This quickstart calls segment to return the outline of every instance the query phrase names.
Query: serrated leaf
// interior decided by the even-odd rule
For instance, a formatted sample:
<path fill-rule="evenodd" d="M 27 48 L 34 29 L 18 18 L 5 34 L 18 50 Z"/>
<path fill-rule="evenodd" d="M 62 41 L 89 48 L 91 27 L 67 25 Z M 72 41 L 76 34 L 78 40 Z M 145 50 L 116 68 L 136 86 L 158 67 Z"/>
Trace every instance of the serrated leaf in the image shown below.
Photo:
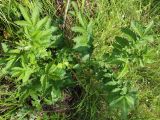
<path fill-rule="evenodd" d="M 140 59 L 139 61 L 140 67 L 144 67 L 144 64 L 142 60 Z"/>
<path fill-rule="evenodd" d="M 17 77 L 21 75 L 22 74 L 18 71 L 14 71 L 14 73 L 13 71 L 11 76 L 13 77 Z"/>
<path fill-rule="evenodd" d="M 13 67 L 12 70 L 15 71 L 20 71 L 24 69 L 20 67 L 19 67 Z"/>
<path fill-rule="evenodd" d="M 144 34 L 148 34 L 149 31 L 153 28 L 154 24 L 154 22 L 152 20 L 146 27 Z"/>
<path fill-rule="evenodd" d="M 2 47 L 2 48 L 5 53 L 8 52 L 8 48 L 7 44 L 3 43 L 1 43 Z"/>
<path fill-rule="evenodd" d="M 87 33 L 85 29 L 82 27 L 75 26 L 77 27 L 72 27 L 72 31 L 81 33 L 82 34 Z"/>
<path fill-rule="evenodd" d="M 27 96 L 28 98 L 30 94 L 29 90 L 26 90 L 20 94 L 23 94 L 20 96 L 20 100 L 21 102 L 27 98 Z"/>
<path fill-rule="evenodd" d="M 128 72 L 129 71 L 128 66 L 128 62 L 127 62 L 122 70 L 119 74 L 117 78 L 118 79 L 120 79 L 124 77 Z"/>
<path fill-rule="evenodd" d="M 116 88 L 112 90 L 113 93 L 120 92 L 122 90 L 120 88 Z"/>
<path fill-rule="evenodd" d="M 28 12 L 28 9 L 24 7 L 20 4 L 19 3 L 19 7 L 22 14 L 24 18 L 27 22 L 32 23 Z"/>
<path fill-rule="evenodd" d="M 124 98 L 121 103 L 121 111 L 122 113 L 121 114 L 123 119 L 126 120 L 127 119 L 128 111 L 129 113 L 129 108 L 126 100 L 125 97 Z"/>
<path fill-rule="evenodd" d="M 13 64 L 15 60 L 13 59 L 12 59 L 8 61 L 4 69 L 7 70 L 10 68 L 11 68 L 11 67 Z"/>
<path fill-rule="evenodd" d="M 46 64 L 45 67 L 45 73 L 51 72 L 50 71 L 50 69 L 52 66 L 51 62 L 50 64 Z"/>
<path fill-rule="evenodd" d="M 45 75 L 42 75 L 40 79 L 40 81 L 43 89 L 44 87 L 45 89 L 46 83 Z"/>
<path fill-rule="evenodd" d="M 52 19 L 50 18 L 49 17 L 45 25 L 45 28 L 48 29 L 51 27 L 51 23 Z"/>
<path fill-rule="evenodd" d="M 43 26 L 44 28 L 44 26 L 47 22 L 48 21 L 48 17 L 47 16 L 45 17 L 39 21 L 37 22 L 36 27 L 37 29 L 41 29 Z"/>
<path fill-rule="evenodd" d="M 17 77 L 16 81 L 22 80 L 23 81 L 22 78 L 23 80 L 24 74 L 24 72 L 22 73 Z M 25 82 L 23 82 L 23 83 L 24 83 Z"/>
<path fill-rule="evenodd" d="M 131 22 L 131 27 L 134 31 L 136 33 L 141 37 L 143 36 L 143 30 L 142 26 L 138 23 L 134 21 Z"/>
<path fill-rule="evenodd" d="M 79 21 L 79 22 L 83 27 L 83 28 L 87 27 L 85 25 L 85 21 L 84 23 L 82 16 L 80 12 L 79 11 L 77 16 Z"/>
<path fill-rule="evenodd" d="M 27 67 L 25 63 L 25 59 L 26 60 L 24 56 L 22 56 L 21 59 L 21 64 L 23 68 Z"/>
<path fill-rule="evenodd" d="M 76 49 L 80 47 L 89 47 L 88 42 L 88 41 L 85 36 L 77 36 L 79 37 L 75 37 L 73 40 L 76 44 L 74 47 L 74 49 Z"/>
<path fill-rule="evenodd" d="M 134 32 L 128 28 L 122 28 L 122 32 L 126 34 L 124 35 L 127 35 L 127 39 L 131 41 L 136 41 L 137 39 L 137 35 L 134 33 L 136 32 Z"/>
<path fill-rule="evenodd" d="M 15 21 L 16 24 L 22 26 L 31 26 L 31 24 L 26 21 L 22 20 L 20 21 Z"/>
<path fill-rule="evenodd" d="M 33 70 L 31 68 L 27 67 L 23 68 L 19 67 L 16 67 L 12 68 L 12 77 L 18 77 L 17 81 L 18 80 L 21 80 L 22 78 L 23 83 L 26 83 L 29 79 L 31 75 L 33 72 Z"/>
<path fill-rule="evenodd" d="M 35 40 L 40 39 L 41 35 L 41 31 L 39 30 L 35 30 L 37 31 L 33 31 L 31 34 L 32 41 L 33 40 Z"/>
<path fill-rule="evenodd" d="M 33 70 L 29 68 L 26 70 L 25 71 L 23 79 L 22 77 L 23 83 L 29 82 L 28 81 L 30 77 L 33 72 Z"/>
<path fill-rule="evenodd" d="M 122 90 L 121 94 L 123 95 L 127 94 L 128 90 L 126 86 L 125 86 L 120 90 Z"/>
<path fill-rule="evenodd" d="M 107 86 L 114 86 L 118 84 L 117 81 L 110 81 L 105 84 Z"/>
<path fill-rule="evenodd" d="M 87 27 L 87 30 L 89 34 L 92 34 L 92 31 L 93 27 L 92 29 L 93 25 L 93 21 L 91 19 Z"/>
<path fill-rule="evenodd" d="M 152 35 L 149 35 L 145 36 L 141 39 L 146 40 L 146 43 L 148 41 L 149 42 L 153 42 L 154 40 L 153 36 Z"/>
<path fill-rule="evenodd" d="M 129 46 L 129 41 L 127 39 L 120 37 L 115 37 L 116 41 L 121 47 L 122 48 L 126 47 L 124 46 Z"/>
<path fill-rule="evenodd" d="M 114 42 L 112 46 L 113 46 L 114 49 L 113 49 L 115 53 L 115 49 L 118 53 L 122 51 L 123 46 L 119 45 L 118 43 Z"/>
<path fill-rule="evenodd" d="M 73 69 L 77 69 L 81 66 L 78 64 L 77 64 L 73 66 Z"/>
<path fill-rule="evenodd" d="M 118 98 L 117 99 L 112 101 L 113 102 L 110 102 L 109 106 L 112 107 L 114 107 L 121 102 L 122 102 L 122 101 L 124 98 L 124 96 L 122 96 Z"/>
<path fill-rule="evenodd" d="M 91 55 L 87 54 L 86 55 L 82 57 L 82 61 L 84 62 L 88 60 L 90 56 Z"/>
<path fill-rule="evenodd" d="M 37 6 L 35 6 L 35 8 L 33 10 L 32 17 L 31 18 L 34 26 L 38 21 L 39 19 L 39 10 Z"/>
<path fill-rule="evenodd" d="M 51 29 L 48 29 L 44 31 L 41 31 L 40 37 L 43 38 L 49 36 L 47 37 L 51 37 L 51 33 L 52 33 Z"/>
<path fill-rule="evenodd" d="M 53 26 L 51 28 L 47 28 L 51 30 L 51 32 L 54 32 L 58 30 L 58 28 Z"/>
<path fill-rule="evenodd" d="M 57 89 L 57 90 L 53 88 L 51 92 L 52 102 L 53 104 L 59 100 L 61 96 L 61 94 L 60 90 Z"/>
<path fill-rule="evenodd" d="M 79 10 L 78 9 L 77 3 L 75 1 L 71 1 L 73 2 L 71 3 L 73 7 L 76 12 L 77 14 Z"/>
<path fill-rule="evenodd" d="M 128 106 L 130 106 L 130 108 L 133 108 L 134 106 L 134 98 L 128 95 L 125 96 Z"/>

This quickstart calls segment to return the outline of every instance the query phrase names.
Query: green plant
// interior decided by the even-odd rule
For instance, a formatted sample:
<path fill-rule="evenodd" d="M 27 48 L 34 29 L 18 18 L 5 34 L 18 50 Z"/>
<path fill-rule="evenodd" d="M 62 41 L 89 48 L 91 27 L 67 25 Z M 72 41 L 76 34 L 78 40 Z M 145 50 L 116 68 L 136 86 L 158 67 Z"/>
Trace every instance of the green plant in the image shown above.
<path fill-rule="evenodd" d="M 87 20 L 85 16 L 84 18 L 82 15 L 82 12 L 80 11 L 78 11 L 78 7 L 75 2 L 72 2 L 72 4 L 75 10 L 74 14 L 78 20 L 79 25 L 77 26 L 72 27 L 72 31 L 77 33 L 77 35 L 78 36 L 74 37 L 73 42 L 74 40 L 75 44 L 73 48 L 77 51 L 83 54 L 83 55 L 88 53 L 92 53 L 91 52 L 90 50 L 91 50 L 93 46 L 92 47 L 93 37 L 93 32 L 92 34 L 93 29 L 92 31 L 93 21 L 91 20 Z"/>
<path fill-rule="evenodd" d="M 33 10 L 29 10 L 21 5 L 19 5 L 20 10 L 24 19 L 24 20 L 14 22 L 21 27 L 19 33 L 23 35 L 22 39 L 15 43 L 14 49 L 9 47 L 4 43 L 2 44 L 5 54 L 5 58 L 2 58 L 2 65 L 5 66 L 1 71 L 1 77 L 2 77 L 8 74 L 14 79 L 16 84 L 19 85 L 18 90 L 18 94 L 19 102 L 23 102 L 27 99 L 31 98 L 32 105 L 37 107 L 38 109 L 42 109 L 43 104 L 54 104 L 60 99 L 62 99 L 61 93 L 61 89 L 69 82 L 68 75 L 66 75 L 66 71 L 69 65 L 67 59 L 60 60 L 59 58 L 55 59 L 51 54 L 50 49 L 55 48 L 55 42 L 58 36 L 55 34 L 53 37 L 52 33 L 56 32 L 57 28 L 50 25 L 52 20 L 47 17 L 40 19 L 39 11 L 36 5 Z M 43 101 L 45 103 L 40 103 Z"/>
<path fill-rule="evenodd" d="M 56 16 L 56 3 L 52 1 L 27 1 L 16 2 L 16 15 L 14 24 L 16 24 L 15 28 L 11 28 L 16 33 L 11 35 L 13 39 L 5 40 L 1 43 L 0 74 L 0 105 L 0 119 L 75 119 L 79 120 L 84 119 L 88 120 L 121 119 L 135 119 L 141 119 L 141 114 L 137 112 L 141 107 L 147 109 L 148 104 L 152 101 L 146 102 L 142 101 L 148 98 L 154 102 L 149 106 L 155 106 L 159 104 L 158 86 L 150 93 L 150 89 L 155 86 L 145 85 L 147 91 L 143 90 L 138 91 L 138 88 L 143 89 L 144 84 L 151 79 L 154 79 L 154 83 L 158 84 L 158 76 L 156 80 L 154 77 L 159 75 L 155 69 L 153 75 L 153 65 L 151 65 L 151 70 L 146 73 L 145 68 L 148 63 L 157 64 L 152 62 L 149 58 L 158 58 L 154 52 L 159 51 L 151 45 L 158 43 L 153 40 L 153 21 L 144 27 L 139 22 L 131 22 L 131 25 L 121 29 L 120 28 L 127 25 L 131 19 L 139 19 L 143 9 L 141 7 L 140 2 L 132 1 L 109 1 L 99 0 L 98 2 L 92 1 L 77 1 L 71 2 L 71 7 L 69 1 L 60 4 L 61 14 Z M 137 106 L 138 102 L 138 96 L 141 100 L 143 104 L 139 107 Z M 141 79 L 145 79 L 145 83 L 141 83 Z M 65 12 L 63 15 L 63 7 L 65 7 Z M 59 26 L 60 30 L 53 26 Z M 150 115 L 158 116 L 157 113 Z M 5 21 L 0 21 L 5 25 Z M 60 21 L 64 21 L 62 26 Z M 97 58 L 100 56 L 105 56 L 102 58 Z M 95 46 L 100 43 L 98 48 Z M 96 51 L 98 50 L 102 51 L 102 53 Z M 154 111 L 158 110 L 158 106 Z M 72 23 L 67 25 L 70 21 Z M 141 95 L 137 96 L 139 92 Z M 73 42 L 69 39 L 72 38 Z M 146 113 L 149 113 L 149 109 Z M 64 45 L 61 41 L 65 43 Z"/>
<path fill-rule="evenodd" d="M 110 99 L 109 105 L 112 107 L 117 107 L 121 109 L 122 117 L 123 119 L 127 119 L 127 114 L 128 114 L 130 110 L 134 108 L 137 97 L 136 96 L 136 91 L 131 89 L 131 85 L 129 80 L 126 79 L 129 72 L 134 70 L 134 66 L 141 65 L 139 66 L 143 67 L 145 62 L 146 64 L 149 60 L 144 57 L 146 53 L 147 55 L 148 49 L 148 44 L 152 42 L 153 42 L 153 35 L 150 34 L 151 29 L 153 25 L 153 21 L 148 25 L 146 27 L 142 27 L 139 23 L 135 22 L 131 22 L 131 29 L 126 28 L 121 30 L 124 34 L 124 37 L 116 37 L 116 39 L 114 43 L 113 44 L 113 51 L 105 56 L 106 60 L 106 61 L 112 68 L 113 73 L 113 77 L 110 81 L 105 83 L 106 88 L 109 88 L 109 94 L 111 101 Z"/>

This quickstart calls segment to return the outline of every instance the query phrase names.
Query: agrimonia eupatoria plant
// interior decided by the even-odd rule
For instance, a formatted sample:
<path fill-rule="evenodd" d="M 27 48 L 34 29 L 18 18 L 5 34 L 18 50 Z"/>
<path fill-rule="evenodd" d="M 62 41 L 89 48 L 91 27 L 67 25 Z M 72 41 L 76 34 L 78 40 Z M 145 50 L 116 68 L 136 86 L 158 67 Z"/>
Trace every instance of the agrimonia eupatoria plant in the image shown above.
<path fill-rule="evenodd" d="M 16 83 L 20 86 L 18 88 L 19 93 L 17 97 L 18 97 L 20 102 L 22 102 L 31 97 L 32 101 L 32 105 L 37 107 L 37 108 L 41 109 L 43 103 L 46 104 L 55 104 L 58 100 L 62 98 L 61 94 L 61 90 L 64 86 L 70 82 L 66 74 L 66 70 L 68 69 L 69 64 L 67 60 L 67 57 L 63 56 L 63 60 L 57 60 L 60 58 L 55 58 L 59 55 L 53 57 L 50 49 L 58 47 L 54 44 L 57 39 L 57 34 L 53 35 L 58 28 L 51 26 L 51 20 L 49 17 L 45 17 L 42 19 L 40 19 L 40 14 L 38 9 L 36 6 L 32 9 L 28 9 L 19 4 L 19 8 L 24 20 L 14 22 L 21 27 L 19 33 L 23 36 L 20 40 L 16 42 L 14 48 L 9 48 L 4 42 L 2 45 L 5 55 L 2 59 L 3 62 L 0 64 L 5 67 L 1 71 L 1 77 L 7 75 L 11 75 L 11 77 L 15 79 Z"/>
<path fill-rule="evenodd" d="M 106 54 L 104 58 L 106 62 L 110 66 L 113 73 L 110 77 L 113 79 L 108 79 L 109 81 L 104 83 L 108 92 L 110 100 L 109 99 L 109 104 L 111 108 L 117 107 L 121 110 L 122 118 L 123 119 L 127 119 L 127 116 L 130 110 L 134 108 L 137 97 L 136 92 L 137 94 L 137 91 L 132 89 L 131 86 L 131 82 L 133 82 L 125 79 L 128 77 L 126 77 L 129 72 L 132 71 L 135 66 L 139 66 L 143 67 L 145 62 L 146 63 L 149 61 L 145 58 L 145 54 L 147 54 L 148 50 L 148 44 L 153 41 L 153 35 L 150 33 L 153 26 L 153 22 L 151 22 L 145 27 L 144 27 L 140 24 L 137 22 L 132 22 L 131 24 L 131 28 L 123 28 L 122 31 L 124 33 L 123 37 L 117 37 L 115 38 L 115 42 L 113 44 L 113 49 L 111 53 Z M 109 74 L 105 74 L 106 77 Z"/>
<path fill-rule="evenodd" d="M 78 21 L 78 25 L 77 25 L 73 27 L 72 26 L 72 31 L 76 33 L 78 35 L 72 39 L 75 43 L 74 47 L 72 48 L 76 51 L 79 52 L 82 57 L 82 58 L 84 61 L 88 59 L 91 55 L 93 48 L 92 44 L 93 40 L 93 35 L 92 31 L 93 31 L 92 29 L 93 25 L 93 21 L 86 18 L 87 17 L 82 16 L 82 13 L 79 9 L 78 11 L 78 7 L 76 3 L 74 2 L 72 2 L 72 5 L 74 9 L 74 13 L 73 13 L 76 17 Z"/>

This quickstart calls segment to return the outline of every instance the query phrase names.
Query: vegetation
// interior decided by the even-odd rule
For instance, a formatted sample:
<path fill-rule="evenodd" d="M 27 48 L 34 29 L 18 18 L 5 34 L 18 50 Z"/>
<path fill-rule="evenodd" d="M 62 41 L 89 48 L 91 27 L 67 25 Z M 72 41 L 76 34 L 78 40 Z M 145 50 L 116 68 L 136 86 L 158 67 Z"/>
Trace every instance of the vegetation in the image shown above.
<path fill-rule="evenodd" d="M 160 35 L 159 31 L 160 23 L 160 2 L 156 0 L 67 0 L 0 0 L 0 82 L 0 120 L 33 120 L 31 119 L 40 120 L 160 120 L 160 67 L 159 69 L 160 61 L 160 44 L 159 39 Z"/>

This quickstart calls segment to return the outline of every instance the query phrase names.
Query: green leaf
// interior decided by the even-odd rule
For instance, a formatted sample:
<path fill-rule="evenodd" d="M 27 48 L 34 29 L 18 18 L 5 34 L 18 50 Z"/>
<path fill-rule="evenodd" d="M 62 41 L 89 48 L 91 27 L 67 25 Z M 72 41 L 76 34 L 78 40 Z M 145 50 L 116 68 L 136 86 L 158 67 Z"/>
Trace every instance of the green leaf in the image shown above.
<path fill-rule="evenodd" d="M 6 65 L 4 69 L 6 70 L 10 69 L 15 61 L 15 57 L 14 59 L 9 60 Z"/>
<path fill-rule="evenodd" d="M 82 26 L 84 29 L 86 26 L 83 20 L 82 16 L 80 12 L 79 11 L 77 16 L 79 21 L 79 22 Z"/>
<path fill-rule="evenodd" d="M 121 103 L 121 108 L 122 112 L 121 110 L 122 113 L 121 114 L 123 119 L 126 120 L 127 119 L 128 111 L 129 113 L 129 108 L 127 104 L 127 102 L 125 98 L 125 96 Z"/>
<path fill-rule="evenodd" d="M 126 86 L 124 86 L 121 90 L 123 91 L 119 94 L 126 95 L 128 91 L 128 90 Z"/>
<path fill-rule="evenodd" d="M 142 38 L 142 39 L 147 41 L 145 42 L 149 41 L 147 42 L 153 42 L 154 40 L 154 39 L 152 35 L 147 35 Z"/>
<path fill-rule="evenodd" d="M 12 67 L 12 77 L 17 77 L 21 75 L 21 70 L 23 73 L 23 68 L 18 67 L 14 67 L 13 69 Z"/>
<path fill-rule="evenodd" d="M 117 78 L 118 79 L 120 79 L 124 77 L 128 72 L 129 71 L 128 66 L 128 62 L 126 62 L 124 67 L 120 73 L 119 74 Z"/>
<path fill-rule="evenodd" d="M 78 36 L 73 39 L 73 40 L 76 44 L 74 47 L 74 49 L 76 49 L 80 47 L 89 47 L 88 43 L 88 39 L 87 41 L 86 36 Z"/>
<path fill-rule="evenodd" d="M 58 28 L 53 26 L 51 28 L 47 28 L 51 30 L 51 32 L 54 32 L 58 30 Z"/>
<path fill-rule="evenodd" d="M 27 22 L 32 23 L 29 15 L 28 9 L 24 7 L 20 4 L 19 3 L 19 7 L 22 14 L 24 18 Z"/>
<path fill-rule="evenodd" d="M 92 34 L 93 29 L 92 31 L 93 24 L 93 20 L 90 20 L 89 24 L 88 22 L 87 30 L 89 34 Z"/>
<path fill-rule="evenodd" d="M 120 97 L 115 100 L 114 100 L 111 102 L 110 102 L 109 106 L 112 107 L 118 107 L 120 102 L 122 102 L 122 101 L 124 98 L 124 96 L 120 96 Z"/>
<path fill-rule="evenodd" d="M 122 28 L 122 32 L 126 34 L 124 35 L 126 35 L 128 40 L 131 41 L 136 41 L 137 40 L 137 36 L 135 32 L 134 32 L 128 28 Z"/>
<path fill-rule="evenodd" d="M 33 10 L 32 17 L 31 18 L 34 26 L 38 21 L 39 19 L 39 10 L 37 6 L 33 6 L 35 7 Z"/>
<path fill-rule="evenodd" d="M 129 41 L 126 39 L 121 37 L 117 37 L 115 38 L 117 43 L 122 47 L 120 48 L 124 48 L 125 46 L 129 46 Z"/>
<path fill-rule="evenodd" d="M 21 93 L 20 100 L 20 102 L 24 101 L 28 96 L 29 98 L 30 93 L 28 89 L 26 90 L 25 91 Z"/>
<path fill-rule="evenodd" d="M 36 65 L 37 62 L 36 57 L 33 53 L 30 53 L 28 56 L 29 60 L 30 58 L 30 63 Z"/>
<path fill-rule="evenodd" d="M 154 26 L 154 22 L 152 20 L 146 27 L 144 34 L 148 34 L 153 27 Z"/>
<path fill-rule="evenodd" d="M 9 51 L 7 50 L 9 50 L 7 45 L 5 43 L 1 43 L 2 47 L 2 48 L 5 53 Z"/>
<path fill-rule="evenodd" d="M 41 36 L 41 31 L 40 30 L 36 30 L 31 33 L 31 37 L 33 41 L 35 40 L 39 40 Z M 43 31 L 42 30 L 42 32 L 43 32 Z"/>
<path fill-rule="evenodd" d="M 123 47 L 124 46 L 119 45 L 118 43 L 114 42 L 112 46 L 113 46 L 114 49 L 113 49 L 116 54 L 117 51 L 119 55 L 119 52 L 123 53 L 121 52 Z"/>
<path fill-rule="evenodd" d="M 45 25 L 45 28 L 48 29 L 51 27 L 51 21 L 52 21 L 51 18 L 48 18 L 48 19 Z M 57 30 L 57 27 L 53 27 L 53 31 L 56 31 Z M 56 29 L 55 28 L 56 28 Z M 55 30 L 54 29 L 55 29 Z"/>
<path fill-rule="evenodd" d="M 41 103 L 39 102 L 41 102 L 38 97 L 38 95 L 34 92 L 36 91 L 32 91 L 31 93 L 30 91 L 30 95 L 33 100 L 32 101 L 32 105 L 34 106 L 39 110 L 43 109 L 42 108 Z"/>
<path fill-rule="evenodd" d="M 61 93 L 60 90 L 57 89 L 57 90 L 53 88 L 51 92 L 52 101 L 52 105 L 53 104 L 58 101 L 61 97 Z"/>
<path fill-rule="evenodd" d="M 47 16 L 45 17 L 39 21 L 37 22 L 36 27 L 38 29 L 42 29 L 43 26 L 44 28 L 44 26 L 47 22 L 48 21 L 48 17 Z"/>
<path fill-rule="evenodd" d="M 82 57 L 82 61 L 84 62 L 88 60 L 90 56 L 91 55 L 87 54 L 86 55 Z"/>
<path fill-rule="evenodd" d="M 60 68 L 57 68 L 54 72 L 53 76 L 55 77 L 55 79 L 59 79 L 60 80 L 64 79 L 66 73 L 64 69 Z M 53 79 L 54 79 L 54 78 L 53 78 Z"/>
<path fill-rule="evenodd" d="M 111 91 L 114 93 L 122 91 L 121 90 L 121 88 L 116 88 Z"/>
<path fill-rule="evenodd" d="M 71 3 L 73 7 L 76 12 L 76 14 L 77 14 L 79 10 L 78 9 L 77 3 L 75 1 L 71 1 L 73 2 Z"/>
<path fill-rule="evenodd" d="M 135 22 L 132 21 L 131 23 L 131 27 L 134 31 L 136 33 L 141 37 L 143 36 L 143 29 L 141 25 L 139 23 Z"/>
<path fill-rule="evenodd" d="M 25 63 L 26 61 L 25 56 L 22 56 L 21 59 L 21 64 L 23 68 L 26 68 L 27 65 Z"/>
<path fill-rule="evenodd" d="M 107 85 L 112 86 L 117 85 L 119 83 L 116 81 L 110 81 L 105 84 L 106 85 L 109 86 Z"/>
<path fill-rule="evenodd" d="M 23 82 L 24 83 L 28 82 L 30 77 L 33 72 L 33 70 L 29 68 L 25 71 L 24 77 L 22 78 Z"/>
<path fill-rule="evenodd" d="M 84 11 L 84 7 L 85 7 L 86 0 L 82 0 L 81 10 L 83 14 Z"/>
<path fill-rule="evenodd" d="M 30 26 L 32 25 L 28 22 L 23 20 L 19 21 L 15 21 L 16 24 L 22 26 Z"/>
<path fill-rule="evenodd" d="M 82 27 L 75 26 L 77 27 L 72 27 L 72 31 L 82 33 L 82 34 L 87 33 L 85 29 Z"/>
<path fill-rule="evenodd" d="M 51 37 L 52 30 L 50 29 L 48 29 L 44 31 L 41 31 L 40 37 L 43 38 L 44 37 L 48 37 L 46 36 Z M 45 40 L 45 39 L 44 38 L 44 40 Z"/>
<path fill-rule="evenodd" d="M 18 80 L 22 80 L 24 82 L 22 83 L 27 83 L 31 75 L 31 74 L 35 71 L 27 66 L 23 66 L 23 68 L 20 67 L 16 67 L 12 68 L 12 77 L 18 77 L 17 81 Z"/>
<path fill-rule="evenodd" d="M 132 96 L 126 95 L 125 97 L 127 101 L 128 105 L 129 106 L 131 107 L 129 108 L 133 108 L 134 106 L 134 102 L 135 104 L 134 98 Z"/>
<path fill-rule="evenodd" d="M 47 80 L 46 82 L 46 76 L 44 75 L 42 75 L 40 79 L 40 81 L 42 86 L 43 92 L 46 88 L 47 82 L 46 84 Z"/>

